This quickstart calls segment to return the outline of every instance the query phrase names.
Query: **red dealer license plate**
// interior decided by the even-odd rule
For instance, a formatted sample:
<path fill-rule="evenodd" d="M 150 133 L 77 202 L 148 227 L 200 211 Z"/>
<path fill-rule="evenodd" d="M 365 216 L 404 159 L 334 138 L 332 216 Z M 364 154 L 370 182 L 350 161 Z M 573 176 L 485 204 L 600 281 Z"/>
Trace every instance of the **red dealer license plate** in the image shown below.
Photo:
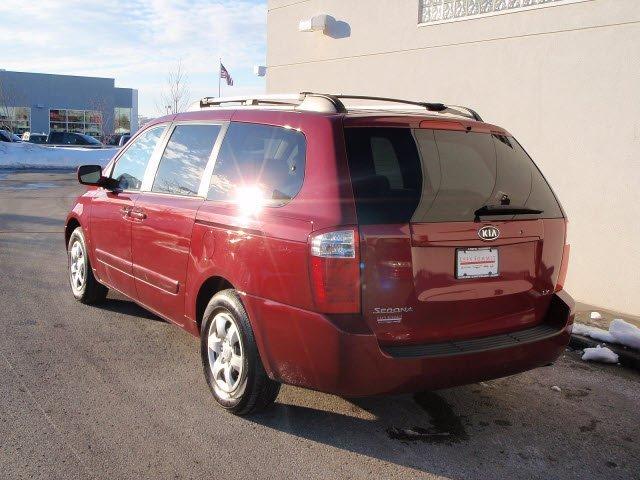
<path fill-rule="evenodd" d="M 498 248 L 466 248 L 466 249 L 456 249 L 456 278 L 460 279 L 471 278 L 494 277 L 499 275 Z"/>

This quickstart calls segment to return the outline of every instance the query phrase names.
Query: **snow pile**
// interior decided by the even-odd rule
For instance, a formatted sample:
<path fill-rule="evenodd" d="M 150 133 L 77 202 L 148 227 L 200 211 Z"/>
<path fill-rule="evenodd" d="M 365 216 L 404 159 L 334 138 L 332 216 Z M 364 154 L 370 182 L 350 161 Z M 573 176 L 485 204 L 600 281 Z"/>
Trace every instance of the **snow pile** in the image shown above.
<path fill-rule="evenodd" d="M 640 328 L 637 327 L 621 319 L 614 319 L 609 326 L 609 332 L 614 338 L 617 343 L 636 349 L 640 350 Z"/>
<path fill-rule="evenodd" d="M 589 337 L 603 342 L 623 345 L 640 351 L 640 328 L 637 327 L 621 319 L 614 319 L 609 326 L 609 331 L 594 327 L 578 323 L 574 323 L 572 333 L 575 334 Z M 595 350 L 592 348 L 590 349 L 585 349 L 585 353 L 588 350 Z"/>
<path fill-rule="evenodd" d="M 586 348 L 581 358 L 586 361 L 593 361 L 605 363 L 614 363 L 614 364 L 618 362 L 618 355 L 608 348 L 599 346 L 592 348 Z"/>
<path fill-rule="evenodd" d="M 614 336 L 609 332 L 605 330 L 595 327 L 589 326 L 582 324 L 578 323 L 574 323 L 572 333 L 585 336 L 601 341 L 609 343 L 616 343 Z"/>
<path fill-rule="evenodd" d="M 52 147 L 25 142 L 17 143 L 0 142 L 0 168 L 74 168 L 84 164 L 98 164 L 104 167 L 119 149 L 113 148 L 97 149 Z"/>
<path fill-rule="evenodd" d="M 594 311 L 590 313 L 590 318 L 593 320 L 597 320 L 602 319 L 602 315 L 598 312 L 596 311 Z"/>

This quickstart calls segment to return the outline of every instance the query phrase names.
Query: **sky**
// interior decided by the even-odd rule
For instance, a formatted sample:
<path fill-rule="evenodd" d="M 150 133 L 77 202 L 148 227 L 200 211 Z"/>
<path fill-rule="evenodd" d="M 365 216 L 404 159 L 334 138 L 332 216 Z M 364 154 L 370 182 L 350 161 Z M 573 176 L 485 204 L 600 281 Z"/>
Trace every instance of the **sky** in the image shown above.
<path fill-rule="evenodd" d="M 167 75 L 179 62 L 186 73 L 190 99 L 194 101 L 206 96 L 217 96 L 219 58 L 233 77 L 234 87 L 223 85 L 223 96 L 265 92 L 264 78 L 253 75 L 253 65 L 266 63 L 266 0 L 138 0 L 123 2 L 109 1 L 91 2 L 72 0 L 44 0 L 33 2 L 2 0 L 0 4 L 0 43 L 3 47 L 0 57 L 0 69 L 19 71 L 91 76 L 115 78 L 115 86 L 139 89 L 139 115 L 154 117 L 162 114 L 160 94 L 166 87 Z"/>

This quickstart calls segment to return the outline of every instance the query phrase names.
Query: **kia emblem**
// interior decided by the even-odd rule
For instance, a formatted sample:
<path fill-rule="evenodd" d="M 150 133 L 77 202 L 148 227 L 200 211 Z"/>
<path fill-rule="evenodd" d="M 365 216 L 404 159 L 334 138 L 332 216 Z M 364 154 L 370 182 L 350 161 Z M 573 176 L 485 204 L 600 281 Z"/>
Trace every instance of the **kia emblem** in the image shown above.
<path fill-rule="evenodd" d="M 478 234 L 479 238 L 485 241 L 490 241 L 495 240 L 499 237 L 500 233 L 499 229 L 494 226 L 484 226 L 478 230 Z"/>

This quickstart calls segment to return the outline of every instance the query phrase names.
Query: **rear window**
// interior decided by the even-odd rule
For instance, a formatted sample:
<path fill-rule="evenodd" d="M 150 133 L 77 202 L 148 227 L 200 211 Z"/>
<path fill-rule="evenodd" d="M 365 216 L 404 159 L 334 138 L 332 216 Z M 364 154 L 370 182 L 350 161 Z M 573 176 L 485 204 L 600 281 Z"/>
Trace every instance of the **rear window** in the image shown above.
<path fill-rule="evenodd" d="M 487 220 L 507 219 L 560 218 L 562 213 L 555 196 L 534 163 L 513 137 L 481 133 L 440 130 L 393 128 L 347 128 L 345 132 L 348 158 L 359 223 L 364 224 L 474 221 L 476 210 L 486 205 L 499 205 L 506 202 L 513 206 L 542 210 L 542 214 L 532 214 L 511 216 L 481 217 Z"/>

